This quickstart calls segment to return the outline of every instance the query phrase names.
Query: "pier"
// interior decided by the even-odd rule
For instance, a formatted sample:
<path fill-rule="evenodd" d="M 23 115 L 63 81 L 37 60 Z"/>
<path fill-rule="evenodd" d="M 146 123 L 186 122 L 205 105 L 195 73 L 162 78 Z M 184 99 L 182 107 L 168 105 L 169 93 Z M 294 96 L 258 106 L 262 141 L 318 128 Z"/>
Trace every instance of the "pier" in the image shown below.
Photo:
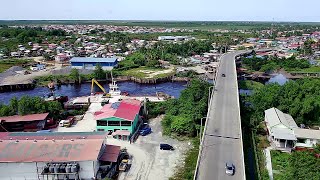
<path fill-rule="evenodd" d="M 35 83 L 21 83 L 19 84 L 0 84 L 0 93 L 7 92 L 18 91 L 31 90 L 35 88 L 36 87 Z"/>

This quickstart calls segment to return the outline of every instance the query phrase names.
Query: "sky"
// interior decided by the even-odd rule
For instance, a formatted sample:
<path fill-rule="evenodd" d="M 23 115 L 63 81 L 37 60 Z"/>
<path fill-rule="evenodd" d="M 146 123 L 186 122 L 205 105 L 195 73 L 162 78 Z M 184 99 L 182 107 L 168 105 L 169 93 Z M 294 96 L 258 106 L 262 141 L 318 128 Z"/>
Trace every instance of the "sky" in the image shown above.
<path fill-rule="evenodd" d="M 181 21 L 273 21 L 320 22 L 320 14 L 318 11 L 320 4 L 320 0 L 227 0 L 1 0 L 0 11 L 0 20 L 158 20 Z"/>

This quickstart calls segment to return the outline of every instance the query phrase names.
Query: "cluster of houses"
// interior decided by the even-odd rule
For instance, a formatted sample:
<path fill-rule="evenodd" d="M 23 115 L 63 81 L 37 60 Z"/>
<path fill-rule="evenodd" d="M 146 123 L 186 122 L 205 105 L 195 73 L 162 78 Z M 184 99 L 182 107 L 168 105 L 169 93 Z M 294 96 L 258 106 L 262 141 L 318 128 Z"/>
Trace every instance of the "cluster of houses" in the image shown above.
<path fill-rule="evenodd" d="M 193 30 L 191 29 L 168 28 L 156 27 L 152 27 L 132 26 L 124 26 L 104 25 L 45 25 L 41 27 L 45 30 L 55 30 L 60 29 L 65 31 L 68 33 L 72 33 L 82 35 L 86 34 L 90 34 L 92 31 L 96 31 L 101 34 L 103 34 L 109 32 L 133 33 L 160 33 L 181 32 L 193 32 Z"/>

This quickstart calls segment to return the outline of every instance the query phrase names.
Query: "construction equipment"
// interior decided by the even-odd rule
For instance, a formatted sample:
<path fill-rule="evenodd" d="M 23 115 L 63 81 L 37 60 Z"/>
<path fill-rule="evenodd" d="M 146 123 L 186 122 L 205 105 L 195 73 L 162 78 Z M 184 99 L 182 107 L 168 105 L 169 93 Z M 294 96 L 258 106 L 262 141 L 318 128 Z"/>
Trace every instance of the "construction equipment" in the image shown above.
<path fill-rule="evenodd" d="M 104 94 L 107 94 L 106 90 L 102 87 L 104 86 L 101 86 L 99 82 L 95 79 L 92 79 L 91 94 L 95 94 L 94 91 L 94 84 L 95 84 L 102 90 Z"/>
<path fill-rule="evenodd" d="M 123 159 L 120 164 L 119 167 L 119 171 L 126 171 L 126 170 L 128 166 L 128 159 Z"/>

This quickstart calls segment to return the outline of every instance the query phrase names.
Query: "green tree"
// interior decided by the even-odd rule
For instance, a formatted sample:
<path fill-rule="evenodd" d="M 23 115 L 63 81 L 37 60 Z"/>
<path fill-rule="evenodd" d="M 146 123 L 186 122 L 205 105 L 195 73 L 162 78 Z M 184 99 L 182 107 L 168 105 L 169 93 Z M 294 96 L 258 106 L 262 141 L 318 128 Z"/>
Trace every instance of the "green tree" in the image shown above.
<path fill-rule="evenodd" d="M 105 79 L 106 78 L 106 74 L 102 68 L 101 64 L 99 63 L 98 63 L 95 68 L 94 73 L 94 78 L 99 79 Z"/>
<path fill-rule="evenodd" d="M 80 77 L 79 70 L 74 68 L 72 68 L 69 76 L 71 79 L 77 82 L 81 81 L 80 80 Z"/>

